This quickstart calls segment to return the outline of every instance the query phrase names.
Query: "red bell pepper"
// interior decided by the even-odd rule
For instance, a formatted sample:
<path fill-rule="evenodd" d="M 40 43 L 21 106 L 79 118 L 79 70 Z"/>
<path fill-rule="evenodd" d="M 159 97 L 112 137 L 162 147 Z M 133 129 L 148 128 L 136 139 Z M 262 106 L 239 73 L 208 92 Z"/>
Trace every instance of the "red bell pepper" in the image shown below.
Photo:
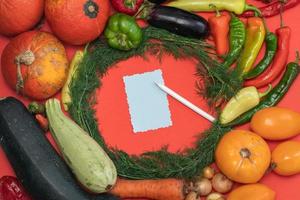
<path fill-rule="evenodd" d="M 21 184 L 17 179 L 17 178 L 10 176 L 3 176 L 0 180 L 0 200 L 32 200 L 32 199 L 25 190 Z"/>

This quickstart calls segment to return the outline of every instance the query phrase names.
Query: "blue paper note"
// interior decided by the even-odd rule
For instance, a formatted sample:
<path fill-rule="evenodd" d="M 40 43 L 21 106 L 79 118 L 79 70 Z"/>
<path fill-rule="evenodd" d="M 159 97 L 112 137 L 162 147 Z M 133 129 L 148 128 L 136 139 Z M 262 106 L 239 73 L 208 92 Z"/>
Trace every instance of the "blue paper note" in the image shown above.
<path fill-rule="evenodd" d="M 155 70 L 155 71 L 143 73 L 144 74 L 137 74 L 130 76 L 126 76 L 122 78 L 125 84 L 125 88 L 127 96 L 127 100 L 129 107 L 129 111 L 134 132 L 145 132 L 145 131 L 168 127 L 172 125 L 171 116 L 168 103 L 167 94 L 159 89 L 155 82 L 162 84 L 164 84 L 161 70 Z"/>

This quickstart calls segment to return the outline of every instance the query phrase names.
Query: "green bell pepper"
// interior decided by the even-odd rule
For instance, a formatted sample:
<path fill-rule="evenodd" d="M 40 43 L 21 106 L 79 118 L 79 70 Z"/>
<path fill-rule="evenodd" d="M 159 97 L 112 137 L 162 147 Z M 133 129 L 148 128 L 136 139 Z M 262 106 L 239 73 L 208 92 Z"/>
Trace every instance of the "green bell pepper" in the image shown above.
<path fill-rule="evenodd" d="M 109 46 L 116 49 L 123 50 L 128 50 L 136 48 L 139 46 L 142 40 L 143 35 L 142 30 L 138 25 L 133 17 L 124 14 L 118 13 L 117 13 L 110 17 L 110 18 L 104 34 L 107 39 Z"/>

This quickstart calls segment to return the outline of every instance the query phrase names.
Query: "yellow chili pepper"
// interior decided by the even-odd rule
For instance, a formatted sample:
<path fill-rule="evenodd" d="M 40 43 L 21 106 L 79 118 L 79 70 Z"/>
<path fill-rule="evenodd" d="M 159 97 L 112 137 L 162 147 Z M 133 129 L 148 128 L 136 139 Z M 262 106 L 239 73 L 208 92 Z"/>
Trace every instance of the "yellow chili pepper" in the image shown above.
<path fill-rule="evenodd" d="M 176 0 L 170 2 L 165 5 L 178 8 L 185 10 L 194 12 L 207 11 L 215 11 L 215 9 L 209 5 L 215 5 L 215 7 L 219 10 L 225 10 L 233 12 L 237 14 L 242 14 L 244 11 L 249 10 L 254 10 L 255 12 L 260 14 L 260 10 L 253 6 L 246 3 L 246 0 Z"/>
<path fill-rule="evenodd" d="M 74 56 L 70 65 L 70 69 L 69 70 L 67 79 L 64 86 L 63 85 L 61 96 L 62 101 L 65 111 L 68 111 L 68 107 L 69 105 L 72 101 L 70 94 L 70 90 L 69 87 L 72 81 L 72 79 L 75 79 L 77 75 L 77 72 L 76 74 L 79 65 L 82 61 L 84 56 L 84 52 L 79 50 L 75 52 Z"/>
<path fill-rule="evenodd" d="M 253 86 L 252 86 L 241 89 L 233 98 L 232 97 L 225 107 L 221 113 L 220 118 L 220 123 L 222 124 L 226 124 L 232 121 L 238 117 L 242 114 L 253 108 L 259 104 L 261 98 L 268 94 L 271 90 L 273 86 L 269 86 L 269 88 L 263 93 L 259 93 L 257 89 Z"/>
<path fill-rule="evenodd" d="M 266 33 L 265 26 L 262 18 L 257 17 L 253 17 L 248 19 L 248 25 L 246 35 L 246 41 L 244 47 L 244 49 L 242 53 L 238 63 L 237 68 L 240 71 L 241 75 L 245 75 L 248 71 L 249 72 L 255 62 L 255 61 L 264 42 L 265 37 Z"/>

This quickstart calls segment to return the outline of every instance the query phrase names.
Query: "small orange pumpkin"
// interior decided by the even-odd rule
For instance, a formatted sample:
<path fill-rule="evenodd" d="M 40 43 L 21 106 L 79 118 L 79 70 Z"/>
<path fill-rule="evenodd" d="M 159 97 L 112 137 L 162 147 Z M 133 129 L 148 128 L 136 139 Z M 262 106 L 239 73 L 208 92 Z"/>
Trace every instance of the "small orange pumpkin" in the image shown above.
<path fill-rule="evenodd" d="M 44 0 L 0 0 L 0 34 L 8 36 L 12 36 L 26 31 L 34 27 L 38 23 L 41 18 L 43 14 L 44 8 Z"/>
<path fill-rule="evenodd" d="M 251 184 L 247 185 L 241 186 L 234 190 L 228 195 L 227 200 L 275 200 L 276 196 L 276 193 L 271 189 L 265 185 L 261 184 Z"/>
<path fill-rule="evenodd" d="M 215 157 L 216 163 L 220 170 L 229 178 L 234 181 L 241 183 L 255 183 L 261 179 L 268 168 L 270 163 L 271 157 L 271 153 L 269 148 L 266 142 L 259 136 L 249 131 L 239 130 L 233 130 L 225 135 L 220 141 L 215 152 Z"/>
<path fill-rule="evenodd" d="M 60 42 L 58 39 L 49 33 L 36 31 L 30 31 L 22 34 L 11 40 L 5 48 L 2 55 L 1 60 L 2 73 L 6 82 L 8 83 L 11 88 L 15 89 L 19 93 L 32 99 L 41 100 L 49 98 L 60 90 L 64 84 L 68 73 L 68 62 L 64 46 Z"/>
<path fill-rule="evenodd" d="M 57 37 L 62 40 L 70 44 L 76 45 L 80 45 L 85 44 L 97 38 L 102 32 L 105 26 L 110 13 L 109 0 L 46 0 L 45 11 L 45 15 L 49 23 L 52 30 Z"/>

